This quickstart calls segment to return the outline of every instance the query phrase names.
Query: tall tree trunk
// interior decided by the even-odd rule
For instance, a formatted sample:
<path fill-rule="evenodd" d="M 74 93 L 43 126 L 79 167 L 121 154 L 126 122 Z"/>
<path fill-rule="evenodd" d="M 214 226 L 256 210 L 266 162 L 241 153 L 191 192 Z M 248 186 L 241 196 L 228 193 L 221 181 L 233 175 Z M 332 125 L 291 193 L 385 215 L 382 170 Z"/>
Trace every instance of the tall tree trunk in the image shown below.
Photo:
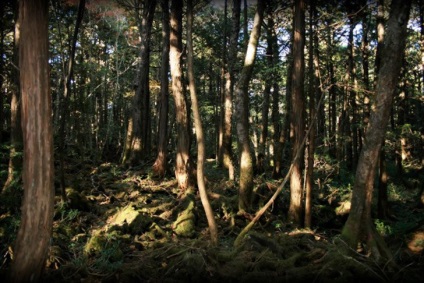
<path fill-rule="evenodd" d="M 12 68 L 12 80 L 13 84 L 11 92 L 11 102 L 10 109 L 11 113 L 10 124 L 10 149 L 9 153 L 8 176 L 3 188 L 3 193 L 16 179 L 16 172 L 19 172 L 22 165 L 22 155 L 17 154 L 22 151 L 23 141 L 21 123 L 21 103 L 19 75 L 19 70 L 16 68 Z M 13 59 L 15 66 L 19 65 L 20 30 L 19 13 L 19 6 L 17 1 L 14 1 L 14 14 L 15 20 L 13 54 Z"/>
<path fill-rule="evenodd" d="M 312 202 L 313 178 L 314 161 L 315 143 L 315 131 L 316 133 L 314 122 L 316 110 L 315 109 L 315 94 L 316 86 L 315 88 L 316 81 L 314 69 L 314 34 L 313 23 L 315 15 L 315 4 L 313 0 L 310 2 L 309 19 L 309 48 L 308 69 L 309 84 L 308 88 L 309 100 L 309 121 L 308 125 L 309 129 L 308 146 L 307 170 L 305 182 L 305 214 L 304 225 L 307 229 L 311 227 L 312 219 Z"/>
<path fill-rule="evenodd" d="M 187 33 L 188 65 L 187 63 L 189 85 L 194 121 L 196 131 L 197 147 L 197 181 L 201 200 L 208 222 L 212 244 L 216 246 L 218 243 L 218 232 L 216 223 L 214 217 L 214 213 L 208 199 L 205 182 L 204 175 L 205 147 L 202 123 L 200 115 L 196 91 L 195 77 L 194 74 L 193 51 L 192 28 L 193 30 L 193 7 L 192 0 L 187 0 Z"/>
<path fill-rule="evenodd" d="M 225 114 L 224 115 L 223 140 L 223 158 L 224 166 L 228 169 L 229 179 L 234 180 L 235 171 L 233 159 L 232 142 L 232 103 L 234 90 L 235 78 L 235 65 L 237 58 L 237 53 L 238 37 L 240 29 L 241 0 L 233 0 L 232 21 L 230 38 L 229 40 L 228 65 L 226 77 L 224 105 Z"/>
<path fill-rule="evenodd" d="M 40 278 L 45 267 L 45 262 L 52 231 L 54 200 L 53 173 L 53 147 L 49 69 L 48 28 L 48 1 L 38 0 L 22 0 L 19 9 L 21 28 L 21 40 L 19 56 L 20 80 L 22 103 L 22 125 L 24 140 L 23 182 L 24 186 L 24 196 L 22 210 L 21 223 L 15 244 L 14 253 L 15 257 L 10 270 L 10 282 L 37 282 Z"/>
<path fill-rule="evenodd" d="M 136 89 L 132 104 L 132 126 L 131 145 L 129 149 L 129 153 L 125 155 L 130 157 L 128 161 L 131 164 L 138 164 L 143 158 L 143 154 L 150 152 L 151 119 L 149 82 L 150 54 L 151 30 L 156 6 L 156 0 L 149 0 L 144 2 L 141 19 L 138 10 L 136 13 L 138 20 L 141 24 L 139 26 L 140 38 L 142 38 L 140 49 L 140 62 L 136 85 Z"/>
<path fill-rule="evenodd" d="M 314 43 L 313 44 L 314 48 L 313 53 L 314 74 L 315 80 L 315 89 L 316 93 L 315 97 L 319 97 L 321 102 L 323 98 L 322 96 L 325 92 L 323 85 L 320 69 L 320 59 L 319 44 L 318 33 L 317 29 L 314 33 L 313 38 Z M 317 148 L 324 144 L 328 144 L 324 141 L 327 136 L 326 133 L 326 110 L 325 103 L 320 102 L 317 115 L 317 133 L 316 146 Z M 315 12 L 316 13 L 316 9 Z"/>
<path fill-rule="evenodd" d="M 264 100 L 262 104 L 262 109 L 261 113 L 262 117 L 261 125 L 260 126 L 261 130 L 259 138 L 258 151 L 258 155 L 256 167 L 258 173 L 264 173 L 267 166 L 265 160 L 267 160 L 267 151 L 266 153 L 268 134 L 268 119 L 270 99 L 270 95 L 272 84 L 271 76 L 267 76 L 265 80 L 265 88 L 263 91 L 263 98 Z M 270 55 L 268 58 L 268 63 L 271 68 L 272 65 L 272 58 Z M 267 52 L 272 52 L 270 49 L 273 47 L 269 47 Z M 268 53 L 271 54 L 273 53 Z"/>
<path fill-rule="evenodd" d="M 218 138 L 217 159 L 217 163 L 221 168 L 224 164 L 224 146 L 225 116 L 226 112 L 225 103 L 226 95 L 228 95 L 226 87 L 226 77 L 229 73 L 227 63 L 228 56 L 227 55 L 228 51 L 227 50 L 227 27 L 228 1 L 226 0 L 224 2 L 224 14 L 223 41 L 222 46 L 225 48 L 222 48 L 222 54 L 221 77 L 221 85 L 219 95 L 220 99 L 219 103 L 220 109 L 219 121 L 218 130 Z"/>
<path fill-rule="evenodd" d="M 303 160 L 303 154 L 296 155 L 298 151 L 303 151 L 302 143 L 305 135 L 304 102 L 304 70 L 305 66 L 304 59 L 305 31 L 305 1 L 301 0 L 295 1 L 294 14 L 293 62 L 292 86 L 291 103 L 292 107 L 291 112 L 291 131 L 293 131 L 292 156 L 298 156 L 300 157 L 294 160 L 293 169 L 290 178 L 290 204 L 288 214 L 288 218 L 296 225 L 301 226 L 303 221 L 303 197 L 302 174 L 304 158 Z"/>
<path fill-rule="evenodd" d="M 361 42 L 362 60 L 363 80 L 365 91 L 364 90 L 363 106 L 363 126 L 360 130 L 359 147 L 359 152 L 362 148 L 362 145 L 364 133 L 364 128 L 366 128 L 368 124 L 370 115 L 370 94 L 371 88 L 369 76 L 369 44 L 368 35 L 369 29 L 368 10 L 366 7 L 362 21 L 362 44 Z"/>
<path fill-rule="evenodd" d="M 79 4 L 77 17 L 76 21 L 72 40 L 70 53 L 67 66 L 66 72 L 63 80 L 64 84 L 61 107 L 61 116 L 59 128 L 59 138 L 58 142 L 59 152 L 58 156 L 59 160 L 60 168 L 60 177 L 61 191 L 62 201 L 66 201 L 67 198 L 65 190 L 66 186 L 65 178 L 64 165 L 65 152 L 67 132 L 66 129 L 67 121 L 69 114 L 69 101 L 71 84 L 71 80 L 73 75 L 74 61 L 75 61 L 76 45 L 78 37 L 79 29 L 83 18 L 85 7 L 85 0 L 80 0 Z"/>
<path fill-rule="evenodd" d="M 329 27 L 332 22 L 333 21 L 329 20 L 327 22 L 326 36 L 328 45 L 327 50 L 327 68 L 330 84 L 328 91 L 329 93 L 329 128 L 328 132 L 329 138 L 329 153 L 332 158 L 336 158 L 337 154 L 337 140 L 336 136 L 337 114 L 337 100 L 336 102 L 337 95 L 337 91 L 336 82 L 334 74 L 334 66 L 332 58 L 333 50 L 332 51 L 333 39 L 333 32 Z"/>
<path fill-rule="evenodd" d="M 273 146 L 274 150 L 273 159 L 273 169 L 272 176 L 275 180 L 281 176 L 282 166 L 282 145 L 281 141 L 282 133 L 282 129 L 280 121 L 279 104 L 279 86 L 277 73 L 273 72 L 272 76 L 273 80 L 272 105 L 272 110 L 271 117 L 273 128 Z M 279 53 L 278 42 L 275 31 L 274 26 L 273 15 L 271 9 L 268 9 L 268 33 L 271 33 L 272 55 L 272 67 L 274 71 L 278 65 L 279 59 Z"/>
<path fill-rule="evenodd" d="M 387 184 L 388 174 L 386 166 L 386 155 L 384 151 L 384 147 L 385 141 L 383 140 L 380 154 L 379 167 L 378 197 L 377 204 L 377 208 L 378 216 L 383 219 L 387 218 L 388 212 L 388 203 Z M 377 0 L 377 31 L 377 48 L 375 60 L 375 72 L 378 76 L 375 76 L 374 89 L 376 86 L 381 63 L 382 50 L 384 45 L 384 36 L 385 32 L 384 27 L 385 22 L 384 15 L 384 0 Z M 370 114 L 368 113 L 366 126 L 368 125 Z M 399 157 L 398 153 L 396 156 Z"/>
<path fill-rule="evenodd" d="M 181 60 L 182 52 L 182 44 L 181 40 L 182 34 L 182 16 L 183 0 L 174 0 L 171 5 L 171 10 L 170 25 L 171 29 L 170 38 L 170 65 L 172 81 L 172 92 L 174 99 L 176 116 L 177 138 L 177 147 L 176 158 L 175 175 L 180 189 L 185 190 L 190 186 L 190 168 L 191 164 L 189 148 L 189 133 L 187 111 L 187 107 L 183 92 L 182 71 L 182 64 Z"/>
<path fill-rule="evenodd" d="M 169 20 L 169 0 L 161 0 L 162 14 L 162 46 L 161 71 L 161 87 L 159 107 L 158 145 L 158 154 L 153 166 L 154 173 L 161 178 L 165 176 L 167 168 L 167 150 L 168 138 L 167 134 L 168 128 L 168 117 L 169 95 L 169 84 L 168 80 L 169 66 L 169 51 L 170 47 L 169 40 L 170 33 Z"/>
<path fill-rule="evenodd" d="M 371 213 L 371 205 L 373 186 L 378 158 L 390 116 L 390 112 L 397 85 L 400 72 L 405 45 L 406 31 L 409 16 L 409 12 L 411 5 L 411 1 L 397 0 L 393 0 L 391 4 L 391 10 L 389 19 L 387 23 L 387 33 L 384 39 L 384 45 L 381 51 L 381 56 L 380 67 L 377 80 L 376 93 L 376 99 L 374 105 L 375 110 L 371 113 L 370 120 L 367 130 L 363 148 L 360 155 L 356 173 L 352 197 L 352 201 L 350 213 L 342 231 L 342 237 L 352 249 L 356 249 L 359 242 L 366 241 L 368 249 L 377 260 L 384 259 L 386 260 L 391 259 L 391 254 L 380 235 L 377 232 L 372 222 Z"/>
<path fill-rule="evenodd" d="M 242 213 L 250 209 L 251 205 L 251 200 L 253 189 L 253 165 L 252 156 L 250 148 L 249 125 L 249 102 L 248 89 L 253 70 L 254 63 L 256 55 L 256 51 L 260 35 L 265 5 L 265 1 L 258 0 L 257 4 L 257 8 L 247 50 L 243 68 L 235 90 L 236 99 L 235 106 L 235 114 L 239 149 L 240 155 L 240 177 L 239 200 L 239 212 Z"/>

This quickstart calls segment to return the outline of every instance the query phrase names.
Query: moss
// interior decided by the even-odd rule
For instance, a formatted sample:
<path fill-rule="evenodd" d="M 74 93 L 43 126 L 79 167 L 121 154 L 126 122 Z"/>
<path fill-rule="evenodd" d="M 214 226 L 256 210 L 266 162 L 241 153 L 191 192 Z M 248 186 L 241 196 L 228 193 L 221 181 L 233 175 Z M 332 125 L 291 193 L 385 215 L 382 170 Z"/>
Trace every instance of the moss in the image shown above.
<path fill-rule="evenodd" d="M 89 255 L 95 254 L 103 250 L 104 247 L 106 243 L 106 239 L 104 233 L 100 231 L 95 231 L 91 236 L 88 241 L 84 248 L 84 255 L 88 256 Z"/>
<path fill-rule="evenodd" d="M 183 204 L 183 208 L 184 206 L 186 208 L 180 213 L 179 214 L 176 220 L 173 224 L 172 226 L 175 233 L 179 236 L 187 237 L 191 237 L 194 236 L 195 230 L 195 220 L 196 218 L 194 213 L 195 203 L 194 197 L 191 193 L 185 197 Z"/>

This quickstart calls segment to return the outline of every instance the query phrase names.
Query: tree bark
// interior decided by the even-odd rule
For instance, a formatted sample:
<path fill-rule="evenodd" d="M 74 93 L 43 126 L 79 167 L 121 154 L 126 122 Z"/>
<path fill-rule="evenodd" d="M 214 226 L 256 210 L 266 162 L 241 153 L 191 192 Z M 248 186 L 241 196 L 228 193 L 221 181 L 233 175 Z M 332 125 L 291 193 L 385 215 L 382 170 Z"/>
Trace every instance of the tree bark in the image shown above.
<path fill-rule="evenodd" d="M 257 4 L 257 8 L 247 50 L 243 68 L 239 79 L 235 89 L 236 100 L 235 105 L 235 113 L 238 142 L 240 157 L 240 177 L 239 200 L 239 212 L 243 213 L 251 208 L 251 198 L 253 190 L 253 166 L 252 155 L 250 149 L 249 124 L 249 102 L 248 89 L 253 70 L 254 63 L 256 55 L 256 51 L 260 35 L 265 5 L 265 1 L 258 0 Z"/>
<path fill-rule="evenodd" d="M 352 249 L 356 249 L 358 242 L 367 241 L 367 246 L 374 257 L 378 260 L 382 258 L 386 259 L 391 259 L 391 254 L 380 235 L 376 231 L 371 218 L 371 205 L 373 186 L 378 158 L 390 116 L 390 112 L 394 95 L 398 82 L 405 45 L 406 31 L 409 16 L 409 12 L 411 5 L 411 1 L 393 0 L 391 6 L 391 10 L 389 19 L 387 23 L 387 32 L 384 39 L 384 45 L 381 51 L 381 63 L 377 79 L 376 94 L 376 98 L 370 120 L 367 130 L 363 148 L 360 155 L 356 172 L 352 198 L 351 211 L 342 231 L 342 237 Z"/>
<path fill-rule="evenodd" d="M 129 163 L 135 165 L 139 163 L 143 158 L 143 153 L 145 154 L 150 151 L 150 139 L 151 123 L 149 81 L 150 57 L 150 51 L 151 31 L 156 5 L 156 0 L 149 0 L 144 2 L 141 19 L 139 16 L 139 12 L 136 10 L 136 17 L 140 23 L 139 28 L 140 38 L 142 38 L 140 49 L 140 62 L 136 85 L 136 89 L 132 104 L 132 124 L 131 139 L 130 148 L 126 148 L 127 153 L 123 155 L 130 158 L 128 160 L 124 160 L 124 163 Z"/>
<path fill-rule="evenodd" d="M 292 156 L 297 156 L 297 151 L 303 151 L 302 143 L 305 135 L 304 102 L 304 70 L 305 66 L 304 61 L 305 29 L 305 3 L 303 0 L 295 1 L 294 18 L 293 58 L 292 90 L 291 101 L 292 108 L 291 113 L 291 131 L 293 131 Z M 296 225 L 301 226 L 303 221 L 303 196 L 302 176 L 303 164 L 303 154 L 299 154 L 299 158 L 295 159 L 292 173 L 290 177 L 290 204 L 288 214 L 288 218 Z"/>
<path fill-rule="evenodd" d="M 159 121 L 158 134 L 159 138 L 158 143 L 158 154 L 153 166 L 154 173 L 161 178 L 165 176 L 167 168 L 167 151 L 168 137 L 167 133 L 168 129 L 168 117 L 169 95 L 169 84 L 168 80 L 169 66 L 169 38 L 170 34 L 169 19 L 169 0 L 161 0 L 162 14 L 162 46 L 161 71 L 161 87 L 159 109 Z"/>
<path fill-rule="evenodd" d="M 177 138 L 177 147 L 175 173 L 179 188 L 185 191 L 190 185 L 190 169 L 191 163 L 189 149 L 189 133 L 187 111 L 187 107 L 183 92 L 182 71 L 182 64 L 181 60 L 182 52 L 182 44 L 181 40 L 182 34 L 182 16 L 183 0 L 174 0 L 171 5 L 171 10 L 170 25 L 171 29 L 170 38 L 170 65 L 172 81 L 172 92 L 174 99 L 176 116 Z"/>
<path fill-rule="evenodd" d="M 308 69 L 309 84 L 308 88 L 309 100 L 309 125 L 308 123 L 309 130 L 308 143 L 307 170 L 305 182 L 305 213 L 304 224 L 305 228 L 310 228 L 312 221 L 312 201 L 313 179 L 314 163 L 315 141 L 315 127 L 313 121 L 316 115 L 315 102 L 315 88 L 316 81 L 314 69 L 314 41 L 313 39 L 314 35 L 313 20 L 314 22 L 315 12 L 314 2 L 315 1 L 311 0 L 310 4 L 309 15 L 309 48 Z"/>
<path fill-rule="evenodd" d="M 223 161 L 224 165 L 228 170 L 229 180 L 234 180 L 235 169 L 233 161 L 232 140 L 232 106 L 234 89 L 235 79 L 235 65 L 237 58 L 237 53 L 238 37 L 240 29 L 241 0 L 233 0 L 232 21 L 231 35 L 230 36 L 228 58 L 228 65 L 226 77 L 224 104 L 224 111 L 223 144 Z"/>
<path fill-rule="evenodd" d="M 337 154 L 337 143 L 336 132 L 337 116 L 336 105 L 337 91 L 336 82 L 334 74 L 334 66 L 332 58 L 333 52 L 333 32 L 330 27 L 332 23 L 331 19 L 328 19 L 326 23 L 327 26 L 326 31 L 326 37 L 328 46 L 327 49 L 327 70 L 329 78 L 330 84 L 328 91 L 329 93 L 328 100 L 329 98 L 329 117 L 328 115 L 329 121 L 328 137 L 329 141 L 329 154 L 332 158 L 336 158 Z"/>
<path fill-rule="evenodd" d="M 24 141 L 24 154 L 23 173 L 24 195 L 22 210 L 22 219 L 15 244 L 14 253 L 15 257 L 10 270 L 10 282 L 35 282 L 39 280 L 44 269 L 45 262 L 52 231 L 54 200 L 53 173 L 53 148 L 50 87 L 49 68 L 48 60 L 49 56 L 48 41 L 48 1 L 38 0 L 22 0 L 20 4 L 19 11 L 21 27 L 21 42 L 19 56 L 20 80 L 22 103 L 22 125 Z"/>
<path fill-rule="evenodd" d="M 194 74 L 193 51 L 192 28 L 193 30 L 193 5 L 192 0 L 187 0 L 187 33 L 188 65 L 187 63 L 190 94 L 191 98 L 193 115 L 196 132 L 197 146 L 197 183 L 202 204 L 206 215 L 211 236 L 211 242 L 215 247 L 218 243 L 218 232 L 216 223 L 214 217 L 214 213 L 208 199 L 204 175 L 205 147 L 203 129 L 199 109 L 196 91 L 195 77 Z"/>
<path fill-rule="evenodd" d="M 284 133 L 282 136 L 282 126 L 280 122 L 279 101 L 279 93 L 280 87 L 277 79 L 278 77 L 277 73 L 274 72 L 272 75 L 274 80 L 273 84 L 272 101 L 272 110 L 271 117 L 273 128 L 273 144 L 274 148 L 273 161 L 273 169 L 272 176 L 275 180 L 281 176 L 282 168 L 282 137 L 284 137 Z M 271 39 L 273 48 L 272 49 L 272 62 L 273 71 L 278 66 L 279 58 L 279 51 L 278 42 L 274 28 L 274 22 L 272 18 L 273 15 L 270 15 L 268 19 L 268 28 L 271 28 Z"/>

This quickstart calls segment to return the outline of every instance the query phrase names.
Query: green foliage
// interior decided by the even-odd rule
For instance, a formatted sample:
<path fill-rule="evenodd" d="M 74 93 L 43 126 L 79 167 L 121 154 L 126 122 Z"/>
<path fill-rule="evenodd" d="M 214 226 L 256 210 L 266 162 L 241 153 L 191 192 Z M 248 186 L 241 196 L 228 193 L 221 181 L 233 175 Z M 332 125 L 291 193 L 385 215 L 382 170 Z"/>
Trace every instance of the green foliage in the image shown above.
<path fill-rule="evenodd" d="M 383 221 L 379 219 L 375 219 L 374 222 L 375 225 L 378 233 L 384 237 L 393 235 L 393 229 L 391 225 L 389 224 L 387 224 Z"/>

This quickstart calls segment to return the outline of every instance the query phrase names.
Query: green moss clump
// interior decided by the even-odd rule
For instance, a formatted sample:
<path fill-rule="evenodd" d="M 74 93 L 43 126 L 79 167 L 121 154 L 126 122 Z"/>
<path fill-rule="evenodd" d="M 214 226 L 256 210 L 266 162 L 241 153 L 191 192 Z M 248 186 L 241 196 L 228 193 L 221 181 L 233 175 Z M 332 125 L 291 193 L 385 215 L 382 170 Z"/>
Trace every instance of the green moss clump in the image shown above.
<path fill-rule="evenodd" d="M 186 208 L 181 212 L 172 226 L 174 231 L 178 236 L 189 237 L 193 237 L 195 233 L 195 216 L 194 211 L 195 205 L 194 196 L 192 195 L 187 195 L 185 200 L 183 204 Z"/>

